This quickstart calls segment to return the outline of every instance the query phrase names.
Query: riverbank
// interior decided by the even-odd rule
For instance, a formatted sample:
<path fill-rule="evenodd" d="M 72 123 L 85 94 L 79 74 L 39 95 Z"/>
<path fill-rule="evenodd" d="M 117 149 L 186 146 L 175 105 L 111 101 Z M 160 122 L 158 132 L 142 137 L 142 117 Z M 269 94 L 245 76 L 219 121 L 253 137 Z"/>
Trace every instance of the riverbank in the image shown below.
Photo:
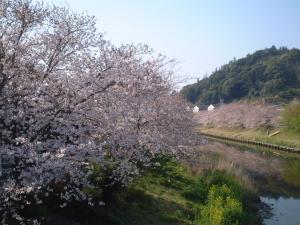
<path fill-rule="evenodd" d="M 117 198 L 123 203 L 113 207 L 115 211 L 119 211 L 117 218 L 115 214 L 114 219 L 118 218 L 119 223 L 111 223 L 106 224 L 131 225 L 146 225 L 150 224 L 161 225 L 183 224 L 208 225 L 223 225 L 240 224 L 247 225 L 260 223 L 257 206 L 258 198 L 251 190 L 248 190 L 238 178 L 224 170 L 208 170 L 204 173 L 195 173 L 187 166 L 173 160 L 163 160 L 159 162 L 161 166 L 152 169 L 139 179 L 135 183 L 131 188 Z M 122 209 L 118 209 L 121 204 Z"/>
<path fill-rule="evenodd" d="M 194 171 L 204 171 L 212 168 L 228 172 L 239 178 L 243 185 L 251 189 L 260 196 L 261 204 L 261 209 L 260 214 L 263 219 L 265 224 L 271 225 L 288 224 L 299 224 L 300 216 L 297 210 L 300 205 L 300 166 L 299 162 L 300 158 L 300 154 L 294 154 L 253 146 L 226 143 L 220 143 L 210 139 L 207 144 L 201 147 L 194 156 L 190 166 Z M 285 205 L 284 209 L 281 205 Z"/>
<path fill-rule="evenodd" d="M 200 134 L 205 137 L 209 139 L 212 139 L 221 142 L 225 142 L 236 143 L 244 145 L 249 145 L 266 148 L 274 150 L 278 150 L 291 153 L 300 154 L 300 150 L 299 148 L 295 148 L 278 145 L 268 143 L 259 141 L 255 141 L 243 138 L 236 138 L 219 135 L 205 133 L 201 132 Z"/>
<path fill-rule="evenodd" d="M 281 132 L 273 136 L 269 136 L 267 131 L 262 129 L 256 129 L 254 128 L 250 129 L 234 128 L 230 128 L 208 127 L 202 127 L 198 129 L 204 133 L 221 136 L 233 138 L 237 138 L 263 142 L 282 146 L 300 148 L 300 135 L 299 133 L 295 133 L 283 130 L 279 130 Z M 272 130 L 269 134 L 273 132 Z M 274 132 L 276 131 L 278 130 L 274 130 Z"/>
<path fill-rule="evenodd" d="M 43 204 L 33 209 L 37 218 L 44 218 L 44 225 L 163 225 L 230 225 L 234 224 L 243 225 L 258 225 L 267 219 L 273 221 L 272 212 L 272 206 L 268 205 L 268 201 L 277 203 L 277 199 L 281 199 L 282 204 L 298 203 L 300 199 L 300 168 L 299 163 L 300 155 L 284 153 L 275 154 L 271 151 L 257 150 L 252 147 L 231 145 L 211 141 L 193 150 L 193 154 L 179 162 L 175 160 L 163 158 L 156 161 L 155 165 L 146 171 L 128 187 L 117 187 L 108 196 L 101 184 L 101 171 L 95 173 L 95 179 L 97 179 L 100 186 L 90 190 L 95 198 L 99 198 L 103 201 L 101 205 L 90 205 L 83 203 L 74 202 L 64 208 L 59 208 L 55 202 L 55 198 L 43 199 Z M 285 221 L 286 212 L 275 214 Z"/>
<path fill-rule="evenodd" d="M 198 150 L 194 158 L 193 163 L 189 166 L 195 170 L 210 170 L 211 168 L 228 171 L 238 177 L 243 177 L 242 181 L 249 187 L 254 187 L 255 192 L 266 193 L 272 193 L 272 195 L 283 194 L 288 197 L 297 195 L 297 197 L 300 197 L 300 155 L 281 151 L 276 151 L 266 148 L 262 148 L 255 146 L 250 146 L 233 143 L 225 143 L 212 140 Z M 276 186 L 274 183 L 275 180 Z"/>
<path fill-rule="evenodd" d="M 195 172 L 189 166 L 188 160 L 184 163 L 169 159 L 162 159 L 157 162 L 157 165 L 149 170 L 139 178 L 129 187 L 117 190 L 105 200 L 105 206 L 89 206 L 82 204 L 72 204 L 64 208 L 55 208 L 45 205 L 37 210 L 37 216 L 46 218 L 43 224 L 56 225 L 61 224 L 72 225 L 163 225 L 225 225 L 238 224 L 249 225 L 260 224 L 257 205 L 259 201 L 258 197 L 241 182 L 238 177 L 223 170 L 208 170 L 202 173 Z"/>
<path fill-rule="evenodd" d="M 300 135 L 293 133 L 282 133 L 281 135 L 269 137 L 269 136 L 263 133 L 263 131 L 250 129 L 241 129 L 207 128 L 201 128 L 201 132 L 209 134 L 219 135 L 225 137 L 230 137 L 234 138 L 265 142 L 277 145 L 281 145 L 285 146 L 299 149 L 300 139 Z M 286 151 L 280 151 L 272 149 L 265 148 L 257 146 L 253 147 L 251 146 L 247 147 L 243 147 L 244 143 L 236 143 L 232 142 L 230 145 L 236 146 L 237 148 L 244 149 L 248 149 L 258 152 L 262 154 L 267 154 L 278 157 L 282 162 L 282 169 L 280 174 L 282 174 L 280 179 L 284 180 L 287 185 L 291 186 L 287 188 L 294 187 L 291 189 L 300 188 L 300 156 L 298 151 L 297 153 Z M 298 139 L 295 138 L 298 137 Z"/>

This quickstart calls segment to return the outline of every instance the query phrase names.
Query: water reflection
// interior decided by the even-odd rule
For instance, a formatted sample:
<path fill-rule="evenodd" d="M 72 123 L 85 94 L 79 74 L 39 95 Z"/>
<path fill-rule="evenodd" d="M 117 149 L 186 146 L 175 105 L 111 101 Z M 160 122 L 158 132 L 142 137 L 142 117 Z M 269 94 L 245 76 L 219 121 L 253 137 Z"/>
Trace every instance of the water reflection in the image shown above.
<path fill-rule="evenodd" d="M 265 225 L 299 225 L 300 223 L 300 199 L 290 198 L 285 198 L 281 197 L 277 199 L 265 197 L 260 197 L 261 201 L 265 203 L 271 207 L 271 212 L 272 212 L 271 216 L 265 216 L 263 219 Z M 265 215 L 263 211 L 261 215 Z"/>
<path fill-rule="evenodd" d="M 300 187 L 290 183 L 286 178 L 286 165 L 288 162 L 283 158 L 276 155 L 249 147 L 235 146 L 221 143 L 211 142 L 195 152 L 196 156 L 188 162 L 193 169 L 197 173 L 213 169 L 219 169 L 228 171 L 238 176 L 245 185 L 254 190 L 260 195 L 261 205 L 261 214 L 266 225 L 300 225 Z"/>

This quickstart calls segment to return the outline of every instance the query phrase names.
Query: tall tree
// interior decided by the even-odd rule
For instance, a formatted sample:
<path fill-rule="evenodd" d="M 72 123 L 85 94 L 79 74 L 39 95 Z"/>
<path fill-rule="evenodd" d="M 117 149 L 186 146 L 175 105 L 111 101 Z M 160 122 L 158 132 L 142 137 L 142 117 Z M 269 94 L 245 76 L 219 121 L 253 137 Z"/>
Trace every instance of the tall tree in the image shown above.
<path fill-rule="evenodd" d="M 41 197 L 52 191 L 52 184 L 60 183 L 65 186 L 60 196 L 62 207 L 69 201 L 73 200 L 93 202 L 83 189 L 94 186 L 89 179 L 89 170 L 92 164 L 97 163 L 102 169 L 113 168 L 110 175 L 112 183 L 128 184 L 139 173 L 141 168 L 151 165 L 151 159 L 159 154 L 171 154 L 177 156 L 185 152 L 187 146 L 192 144 L 194 136 L 194 125 L 191 113 L 187 111 L 187 104 L 177 95 L 171 95 L 169 61 L 160 56 L 156 57 L 147 46 L 124 45 L 120 47 L 114 46 L 96 31 L 94 17 L 83 14 L 74 13 L 68 8 L 44 5 L 27 0 L 2 0 L 0 4 L 0 138 L 1 145 L 0 154 L 14 158 L 14 169 L 1 179 L 0 188 L 0 211 L 3 221 L 7 218 L 14 218 L 25 224 L 20 213 L 26 204 L 42 204 Z M 29 201 L 28 195 L 35 196 Z"/>

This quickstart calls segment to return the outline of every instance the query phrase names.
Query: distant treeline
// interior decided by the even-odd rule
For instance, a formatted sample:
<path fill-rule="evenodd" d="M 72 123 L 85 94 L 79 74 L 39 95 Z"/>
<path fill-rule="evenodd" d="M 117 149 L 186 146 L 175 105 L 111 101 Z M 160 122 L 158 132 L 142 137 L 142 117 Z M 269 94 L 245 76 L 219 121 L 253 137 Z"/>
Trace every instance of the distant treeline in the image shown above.
<path fill-rule="evenodd" d="M 207 104 L 216 103 L 223 101 L 226 103 L 236 100 L 247 99 L 262 99 L 269 102 L 276 102 L 289 101 L 300 96 L 300 49 L 289 49 L 285 47 L 277 48 L 273 45 L 272 47 L 257 51 L 253 54 L 249 54 L 245 57 L 238 60 L 234 59 L 227 64 L 218 69 L 209 76 L 193 84 L 185 86 L 181 91 L 181 94 L 187 99 L 193 103 L 202 104 Z"/>

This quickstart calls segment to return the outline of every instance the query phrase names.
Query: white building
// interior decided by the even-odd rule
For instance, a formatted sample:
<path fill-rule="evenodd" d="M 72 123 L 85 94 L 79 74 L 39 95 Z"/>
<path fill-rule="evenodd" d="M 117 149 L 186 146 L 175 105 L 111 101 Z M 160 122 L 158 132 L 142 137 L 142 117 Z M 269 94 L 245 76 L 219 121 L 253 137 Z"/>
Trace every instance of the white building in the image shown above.
<path fill-rule="evenodd" d="M 212 104 L 208 106 L 207 110 L 209 111 L 213 111 L 215 108 Z"/>
<path fill-rule="evenodd" d="M 199 107 L 197 106 L 196 105 L 193 109 L 193 111 L 194 113 L 199 112 Z"/>

